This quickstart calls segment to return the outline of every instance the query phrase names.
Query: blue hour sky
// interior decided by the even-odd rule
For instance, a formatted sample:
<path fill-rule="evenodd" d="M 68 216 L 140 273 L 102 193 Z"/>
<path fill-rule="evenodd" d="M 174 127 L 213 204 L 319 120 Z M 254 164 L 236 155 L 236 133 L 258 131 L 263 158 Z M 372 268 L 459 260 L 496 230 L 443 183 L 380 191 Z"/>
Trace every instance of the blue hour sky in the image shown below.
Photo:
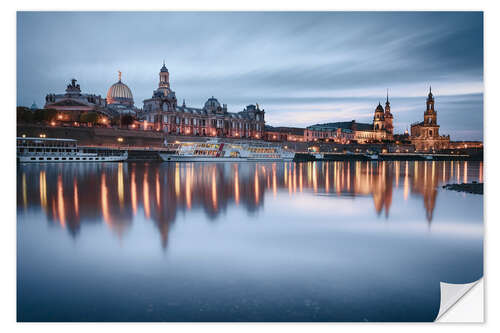
<path fill-rule="evenodd" d="M 158 83 L 158 73 L 164 59 L 169 70 L 171 84 L 180 104 L 184 98 L 188 106 L 200 107 L 212 94 L 232 112 L 241 111 L 246 104 L 257 103 L 266 110 L 266 123 L 275 126 L 305 126 L 324 122 L 356 120 L 362 122 L 371 122 L 374 110 L 379 101 L 384 102 L 388 88 L 396 132 L 402 132 L 413 122 L 422 120 L 429 84 L 435 96 L 441 134 L 451 134 L 452 140 L 483 140 L 483 14 L 479 12 L 19 12 L 17 16 L 17 104 L 29 106 L 35 101 L 41 108 L 47 93 L 62 93 L 70 78 L 76 78 L 84 92 L 105 95 L 110 85 L 117 81 L 117 70 L 123 71 L 123 81 L 131 88 L 137 108 L 142 106 L 142 101 L 151 96 Z"/>

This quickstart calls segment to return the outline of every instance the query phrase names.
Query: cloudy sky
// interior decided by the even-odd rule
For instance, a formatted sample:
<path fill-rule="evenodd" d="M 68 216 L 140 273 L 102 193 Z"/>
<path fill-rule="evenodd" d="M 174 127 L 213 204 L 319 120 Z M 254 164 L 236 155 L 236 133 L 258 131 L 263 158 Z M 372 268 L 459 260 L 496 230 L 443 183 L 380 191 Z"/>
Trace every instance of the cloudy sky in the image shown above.
<path fill-rule="evenodd" d="M 479 12 L 326 12 L 317 13 L 283 12 L 142 12 L 138 13 L 92 12 L 19 12 L 17 18 L 17 104 L 29 106 L 34 102 L 43 107 L 46 93 L 62 93 L 71 78 L 76 77 L 84 92 L 105 95 L 110 85 L 117 81 L 117 70 L 123 71 L 123 80 L 132 90 L 136 106 L 142 107 L 142 101 L 151 96 L 158 83 L 158 73 L 164 59 L 169 70 L 171 85 L 180 103 L 185 99 L 187 105 L 199 107 L 213 94 L 233 112 L 240 111 L 246 104 L 257 103 L 266 110 L 266 123 L 270 125 L 305 126 L 323 122 L 356 120 L 370 123 L 377 103 L 384 102 L 388 88 L 396 132 L 402 132 L 413 122 L 422 120 L 429 84 L 435 96 L 441 133 L 451 135 L 453 140 L 481 140 L 483 135 L 483 15 Z"/>

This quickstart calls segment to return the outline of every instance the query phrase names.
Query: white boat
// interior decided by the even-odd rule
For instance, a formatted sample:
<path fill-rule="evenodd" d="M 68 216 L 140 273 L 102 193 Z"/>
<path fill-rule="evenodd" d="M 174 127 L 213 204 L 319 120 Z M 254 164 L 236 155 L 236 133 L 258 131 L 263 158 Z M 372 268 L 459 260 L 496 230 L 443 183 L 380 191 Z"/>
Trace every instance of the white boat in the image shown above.
<path fill-rule="evenodd" d="M 365 154 L 366 157 L 370 160 L 377 160 L 379 159 L 379 155 L 375 153 L 371 154 Z"/>
<path fill-rule="evenodd" d="M 324 154 L 322 153 L 314 153 L 313 157 L 314 156 L 317 160 L 320 160 L 324 158 Z"/>
<path fill-rule="evenodd" d="M 215 140 L 210 140 L 206 142 L 187 142 L 165 143 L 168 151 L 159 154 L 163 161 L 172 162 L 213 162 L 224 161 L 231 162 L 254 161 L 292 161 L 296 152 L 289 151 L 279 146 L 274 146 L 264 143 L 248 143 L 244 142 L 226 143 Z"/>
<path fill-rule="evenodd" d="M 88 147 L 78 146 L 77 140 L 71 139 L 41 138 L 25 137 L 17 137 L 17 160 L 23 163 L 27 162 L 31 163 L 50 162 L 93 162 L 97 161 L 108 162 L 123 161 L 128 158 L 128 152 L 117 149 Z"/>

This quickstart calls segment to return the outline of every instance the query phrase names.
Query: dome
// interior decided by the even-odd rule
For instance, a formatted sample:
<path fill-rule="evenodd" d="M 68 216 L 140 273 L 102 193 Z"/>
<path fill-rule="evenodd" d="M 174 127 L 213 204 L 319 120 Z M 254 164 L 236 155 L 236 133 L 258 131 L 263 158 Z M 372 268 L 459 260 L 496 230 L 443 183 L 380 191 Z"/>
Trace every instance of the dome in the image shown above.
<path fill-rule="evenodd" d="M 208 99 L 204 106 L 205 109 L 211 110 L 215 110 L 219 107 L 221 106 L 217 99 L 212 96 L 212 97 Z"/>
<path fill-rule="evenodd" d="M 125 84 L 121 82 L 121 72 L 119 75 L 119 81 L 114 84 L 109 88 L 106 99 L 108 104 L 116 104 L 133 105 L 134 102 L 132 93 L 129 87 Z"/>

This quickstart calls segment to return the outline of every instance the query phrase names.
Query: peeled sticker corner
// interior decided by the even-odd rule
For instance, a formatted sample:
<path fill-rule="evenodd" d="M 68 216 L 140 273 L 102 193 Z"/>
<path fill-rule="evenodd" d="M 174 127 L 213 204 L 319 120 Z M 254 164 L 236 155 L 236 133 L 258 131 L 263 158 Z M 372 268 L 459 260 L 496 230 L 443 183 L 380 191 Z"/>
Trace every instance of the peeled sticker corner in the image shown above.
<path fill-rule="evenodd" d="M 482 292 L 483 280 L 482 278 L 471 283 L 463 284 L 455 284 L 440 282 L 440 293 L 441 295 L 439 312 L 434 322 L 483 322 L 483 296 L 481 292 L 480 303 L 480 313 L 472 319 L 473 318 L 466 318 L 459 315 L 451 317 L 448 312 L 454 308 L 457 303 L 461 303 L 461 299 L 474 287 L 480 283 Z M 477 311 L 477 304 L 469 304 Z M 470 315 L 470 310 L 466 312 Z M 472 301 L 463 299 L 468 302 Z M 476 303 L 476 299 L 472 302 Z M 467 307 L 470 305 L 466 303 Z"/>

